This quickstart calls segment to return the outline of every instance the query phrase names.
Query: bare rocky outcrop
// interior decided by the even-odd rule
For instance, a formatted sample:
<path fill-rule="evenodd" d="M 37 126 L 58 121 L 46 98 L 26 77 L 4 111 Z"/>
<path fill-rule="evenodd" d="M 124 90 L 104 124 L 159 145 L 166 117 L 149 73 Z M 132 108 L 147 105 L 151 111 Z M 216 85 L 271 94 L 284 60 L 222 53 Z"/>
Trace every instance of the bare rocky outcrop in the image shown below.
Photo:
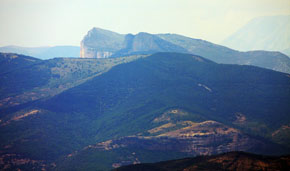
<path fill-rule="evenodd" d="M 81 42 L 80 57 L 85 58 L 107 58 L 111 56 L 117 51 L 123 47 L 124 35 L 113 32 L 106 30 L 98 28 L 92 28 L 83 39 Z"/>
<path fill-rule="evenodd" d="M 197 123 L 189 121 L 184 121 L 175 125 L 177 127 L 182 127 L 174 130 L 159 134 L 155 135 L 139 136 L 132 136 L 124 137 L 119 139 L 103 142 L 91 147 L 103 150 L 112 150 L 118 148 L 139 148 L 148 150 L 171 151 L 186 153 L 193 155 L 209 155 L 226 152 L 239 150 L 240 151 L 251 151 L 251 149 L 266 148 L 266 144 L 261 141 L 255 139 L 248 136 L 244 134 L 238 130 L 224 125 L 215 121 L 208 120 L 203 122 Z M 155 130 L 155 134 L 164 127 L 164 128 L 168 126 L 168 123 L 157 128 L 148 131 L 149 133 Z M 170 124 L 171 126 L 174 124 Z"/>
<path fill-rule="evenodd" d="M 147 33 L 141 32 L 135 35 L 131 34 L 125 34 L 127 35 L 120 34 L 110 31 L 98 28 L 93 28 L 86 35 L 81 42 L 80 56 L 83 58 L 103 58 L 123 56 L 131 55 L 136 54 L 150 54 L 158 52 L 181 52 L 185 53 L 187 50 L 179 46 L 165 40 L 164 40 L 156 35 Z"/>

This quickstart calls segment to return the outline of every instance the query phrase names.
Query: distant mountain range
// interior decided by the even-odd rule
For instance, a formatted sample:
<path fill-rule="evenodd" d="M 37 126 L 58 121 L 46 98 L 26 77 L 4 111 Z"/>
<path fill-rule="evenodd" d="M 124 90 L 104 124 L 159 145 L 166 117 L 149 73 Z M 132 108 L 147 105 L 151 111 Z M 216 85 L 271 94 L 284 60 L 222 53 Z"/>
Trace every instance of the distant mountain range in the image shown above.
<path fill-rule="evenodd" d="M 176 160 L 166 161 L 161 162 L 157 163 L 151 163 L 141 164 L 126 166 L 116 169 L 116 171 L 137 171 L 135 170 L 142 171 L 176 171 L 180 170 L 201 171 L 214 171 L 247 170 L 288 170 L 290 167 L 290 156 L 284 156 L 278 157 L 255 155 L 251 154 L 242 152 L 233 152 L 212 156 L 201 156 L 193 158 L 188 158 Z"/>
<path fill-rule="evenodd" d="M 231 48 L 243 51 L 258 50 L 280 51 L 290 56 L 289 50 L 290 46 L 290 15 L 286 16 L 273 16 L 259 17 L 254 19 L 250 21 L 236 32 L 224 40 L 221 44 L 222 44 Z"/>
<path fill-rule="evenodd" d="M 0 54 L 0 66 L 6 66 L 0 74 L 0 169 L 21 170 L 43 169 L 66 170 L 106 170 L 125 165 L 137 163 L 155 162 L 205 154 L 209 155 L 232 151 L 244 151 L 262 154 L 289 154 L 289 125 L 290 121 L 289 114 L 290 75 L 288 74 L 252 66 L 218 64 L 200 56 L 181 53 L 164 52 L 151 55 L 137 55 L 118 58 L 58 58 L 47 60 L 40 60 L 35 58 L 14 54 Z"/>
<path fill-rule="evenodd" d="M 0 52 L 21 54 L 36 57 L 42 59 L 51 59 L 55 57 L 78 57 L 80 56 L 84 58 L 103 58 L 145 54 L 152 54 L 158 52 L 170 52 L 189 53 L 202 56 L 218 63 L 229 64 L 250 65 L 257 66 L 282 72 L 290 73 L 290 58 L 280 52 L 260 51 L 264 49 L 278 51 L 289 54 L 289 42 L 287 36 L 283 36 L 288 34 L 290 29 L 284 29 L 290 27 L 285 25 L 287 17 L 281 17 L 276 21 L 276 17 L 270 21 L 267 17 L 265 18 L 253 20 L 250 25 L 255 25 L 256 30 L 249 26 L 227 39 L 224 43 L 230 47 L 241 49 L 233 44 L 241 46 L 244 44 L 250 47 L 253 42 L 259 42 L 267 38 L 265 44 L 269 47 L 271 43 L 274 48 L 245 48 L 242 50 L 262 49 L 258 51 L 241 52 L 223 46 L 211 43 L 207 41 L 187 37 L 175 34 L 151 34 L 142 32 L 135 35 L 131 34 L 120 34 L 99 28 L 95 28 L 91 29 L 81 42 L 81 47 L 73 46 L 37 47 L 33 48 L 14 46 L 10 46 L 0 47 Z M 280 22 L 272 25 L 279 28 L 274 29 L 280 31 L 270 32 L 272 36 L 268 36 L 262 33 L 259 29 L 263 29 L 265 24 L 262 24 L 266 21 L 266 25 L 272 21 L 272 22 Z M 268 38 L 276 36 L 274 42 L 273 38 Z M 246 35 L 251 35 L 249 39 Z M 277 49 L 277 47 L 282 47 L 284 48 Z M 259 31 L 259 35 L 255 33 Z M 280 36 L 276 35 L 280 32 Z M 286 31 L 281 31 L 282 28 Z M 243 38 L 246 40 L 239 40 Z"/>
<path fill-rule="evenodd" d="M 92 28 L 84 38 L 81 43 L 81 57 L 94 58 L 102 58 L 123 56 L 137 54 L 152 54 L 158 52 L 172 52 L 189 53 L 202 56 L 218 63 L 228 64 L 251 65 L 257 66 L 274 70 L 283 72 L 290 73 L 290 59 L 285 55 L 279 52 L 259 51 L 241 52 L 230 49 L 226 47 L 214 44 L 203 40 L 191 38 L 175 34 L 159 34 L 139 33 L 135 35 L 129 34 L 125 35 L 98 28 Z"/>
<path fill-rule="evenodd" d="M 79 57 L 80 55 L 80 47 L 76 46 L 63 46 L 43 47 L 30 47 L 10 46 L 3 46 L 5 47 L 0 47 L 0 52 L 7 53 L 14 53 L 21 54 L 29 56 L 31 56 L 42 59 L 50 59 L 56 57 Z"/>

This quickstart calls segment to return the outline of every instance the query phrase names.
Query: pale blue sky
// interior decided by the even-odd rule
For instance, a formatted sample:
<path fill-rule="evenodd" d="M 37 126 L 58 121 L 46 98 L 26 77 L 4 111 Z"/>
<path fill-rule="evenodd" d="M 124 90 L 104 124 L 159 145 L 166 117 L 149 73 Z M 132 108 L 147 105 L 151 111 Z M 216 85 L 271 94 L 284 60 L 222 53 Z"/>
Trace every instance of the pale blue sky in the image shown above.
<path fill-rule="evenodd" d="M 213 42 L 218 43 L 234 32 L 251 19 L 260 16 L 285 15 L 290 15 L 290 0 L 0 0 L 0 46 L 11 45 L 15 45 L 32 47 L 39 46 L 70 45 L 79 45 L 81 40 L 88 30 L 94 27 L 99 27 L 121 33 L 136 33 L 140 32 L 159 33 L 176 33 L 195 38 L 199 38 Z"/>

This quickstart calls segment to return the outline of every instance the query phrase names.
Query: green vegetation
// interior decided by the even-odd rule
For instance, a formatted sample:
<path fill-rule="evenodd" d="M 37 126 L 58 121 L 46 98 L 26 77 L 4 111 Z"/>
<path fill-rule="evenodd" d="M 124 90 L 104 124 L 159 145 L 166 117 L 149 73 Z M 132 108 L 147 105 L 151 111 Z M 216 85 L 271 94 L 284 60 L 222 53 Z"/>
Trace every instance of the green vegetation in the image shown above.
<path fill-rule="evenodd" d="M 7 61 L 11 61 L 8 66 L 10 68 L 16 68 L 10 72 L 1 73 L 0 92 L 0 103 L 2 102 L 5 108 L 14 104 L 25 103 L 41 98 L 52 96 L 82 83 L 107 71 L 116 65 L 137 59 L 143 56 L 134 56 L 118 58 L 102 59 L 65 58 L 58 58 L 47 60 L 39 60 L 35 58 L 29 57 L 25 58 L 21 57 L 11 60 L 3 59 L 3 65 L 7 65 Z M 10 98 L 8 102 L 4 99 L 9 97 Z M 23 66 L 18 70 L 18 65 Z"/>
<path fill-rule="evenodd" d="M 125 58 L 103 59 L 56 59 L 44 61 L 6 74 L 5 77 L 1 77 L 1 97 L 6 97 L 11 94 L 16 94 L 41 88 L 55 88 L 55 94 L 13 106 L 5 106 L 1 109 L 0 136 L 0 155 L 11 153 L 16 153 L 35 160 L 43 160 L 48 163 L 63 161 L 64 157 L 89 145 L 112 139 L 143 133 L 162 124 L 162 122 L 153 122 L 156 118 L 160 117 L 167 111 L 171 109 L 181 109 L 187 111 L 188 115 L 174 118 L 173 122 L 186 120 L 193 121 L 215 120 L 224 124 L 238 128 L 251 135 L 259 135 L 270 140 L 269 135 L 284 125 L 290 123 L 289 112 L 290 76 L 286 74 L 251 66 L 245 66 L 217 64 L 201 57 L 187 54 L 173 53 L 157 53 L 143 58 L 139 56 Z M 83 164 L 91 168 L 96 167 L 95 161 L 102 156 L 109 159 L 111 155 L 118 155 L 120 151 L 114 151 L 106 154 L 89 152 Z M 165 156 L 183 157 L 179 154 L 173 153 L 169 154 L 152 151 L 141 151 L 139 157 L 152 158 L 152 162 Z M 38 114 L 28 116 L 20 120 L 14 121 L 13 117 L 35 109 L 41 110 Z M 236 113 L 242 113 L 246 118 L 245 123 L 237 123 Z M 99 160 L 105 164 L 99 168 L 107 167 L 110 161 Z M 260 125 L 266 126 L 256 131 L 254 130 Z M 123 154 L 132 153 L 130 149 Z M 288 142 L 276 142 L 284 145 Z M 67 161 L 69 166 L 74 161 Z M 60 166 L 61 171 L 66 166 Z M 284 139 L 274 139 L 279 141 Z M 78 167 L 76 163 L 73 167 Z"/>
<path fill-rule="evenodd" d="M 11 53 L 0 53 L 0 74 L 1 76 L 6 73 L 8 73 L 14 70 L 16 70 L 20 68 L 24 68 L 25 67 L 36 63 L 41 61 L 39 59 L 27 56 Z"/>

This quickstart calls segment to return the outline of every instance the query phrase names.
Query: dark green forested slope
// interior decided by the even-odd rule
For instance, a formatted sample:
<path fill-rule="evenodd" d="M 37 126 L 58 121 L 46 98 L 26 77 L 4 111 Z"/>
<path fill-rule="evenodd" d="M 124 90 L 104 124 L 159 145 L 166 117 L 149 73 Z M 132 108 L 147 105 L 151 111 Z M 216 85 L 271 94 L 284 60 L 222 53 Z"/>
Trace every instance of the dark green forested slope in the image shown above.
<path fill-rule="evenodd" d="M 44 107 L 57 112 L 85 111 L 93 117 L 104 116 L 108 113 L 120 113 L 124 112 L 128 115 L 141 116 L 141 114 L 135 114 L 136 110 L 146 114 L 147 106 L 149 106 L 150 110 L 178 106 L 190 109 L 219 120 L 227 121 L 231 121 L 233 113 L 238 112 L 242 113 L 251 120 L 264 123 L 273 127 L 280 125 L 283 122 L 288 122 L 289 103 L 289 75 L 249 66 L 225 65 L 219 65 L 203 58 L 190 55 L 174 53 L 156 53 L 158 54 L 129 63 L 117 66 L 110 71 L 83 84 L 67 91 L 46 102 Z"/>
<path fill-rule="evenodd" d="M 31 65 L 41 61 L 41 60 L 38 59 L 33 57 L 23 55 L 12 53 L 0 53 L 0 74 L 6 73 L 10 72 L 19 68 L 23 68 L 23 67 Z"/>
<path fill-rule="evenodd" d="M 286 74 L 251 66 L 245 66 L 218 64 L 201 57 L 187 54 L 173 53 L 157 53 L 150 56 L 115 66 L 108 71 L 84 81 L 83 83 L 68 89 L 59 94 L 49 98 L 44 98 L 25 105 L 11 107 L 1 113 L 1 117 L 0 136 L 1 157 L 8 161 L 7 154 L 16 154 L 20 156 L 15 157 L 45 162 L 47 167 L 54 167 L 55 162 L 58 166 L 58 161 L 67 161 L 66 157 L 76 151 L 80 151 L 89 145 L 99 143 L 107 140 L 134 135 L 147 136 L 149 130 L 166 124 L 168 120 L 157 122 L 158 118 L 163 118 L 165 112 L 174 108 L 187 114 L 182 117 L 171 120 L 168 124 L 192 126 L 197 131 L 195 125 L 202 122 L 203 129 L 199 128 L 198 137 L 201 142 L 208 137 L 205 131 L 213 133 L 215 138 L 221 136 L 216 131 L 226 131 L 229 136 L 235 135 L 254 140 L 249 142 L 261 142 L 262 136 L 268 144 L 267 149 L 272 148 L 270 141 L 286 145 L 285 140 L 272 138 L 281 133 L 280 129 L 287 127 L 290 122 L 289 111 L 290 76 Z M 115 149 L 118 151 L 95 151 L 85 158 L 85 164 L 94 162 L 94 156 L 101 154 L 111 159 L 113 154 L 117 159 L 124 149 Z M 159 160 L 170 156 L 163 153 L 157 154 L 153 151 L 149 151 L 144 148 L 139 154 L 146 153 L 145 161 L 153 156 L 160 156 Z M 185 154 L 172 151 L 171 155 L 182 158 Z M 267 151 L 259 150 L 258 153 L 275 153 L 271 149 Z M 281 151 L 277 153 L 287 152 L 287 147 L 280 147 Z M 203 128 L 207 123 L 213 123 L 211 128 Z M 176 136 L 172 131 L 164 138 Z M 130 142 L 128 138 L 114 144 Z M 215 148 L 214 142 L 206 147 Z M 67 165 L 63 164 L 60 168 L 65 169 Z M 105 168 L 112 167 L 110 162 Z M 133 152 L 127 148 L 126 153 Z M 218 143 L 232 143 L 220 141 Z M 158 136 L 163 134 L 149 136 Z"/>

